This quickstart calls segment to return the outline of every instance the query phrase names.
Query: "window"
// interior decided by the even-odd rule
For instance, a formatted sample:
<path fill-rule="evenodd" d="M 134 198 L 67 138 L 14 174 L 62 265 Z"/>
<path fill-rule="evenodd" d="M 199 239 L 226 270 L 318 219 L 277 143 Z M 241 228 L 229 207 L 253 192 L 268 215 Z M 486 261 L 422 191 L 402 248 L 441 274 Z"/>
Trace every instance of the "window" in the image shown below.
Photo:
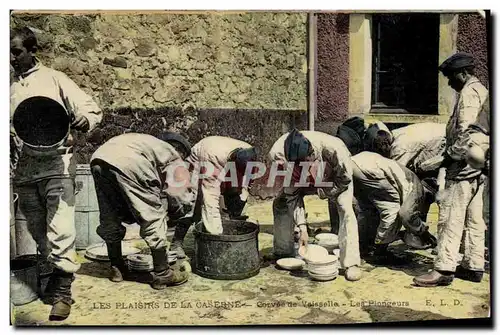
<path fill-rule="evenodd" d="M 431 114 L 438 114 L 438 82 L 439 30 L 440 18 L 439 14 L 420 13 L 412 14 L 375 14 L 372 18 L 372 45 L 373 49 L 371 109 L 371 113 Z"/>

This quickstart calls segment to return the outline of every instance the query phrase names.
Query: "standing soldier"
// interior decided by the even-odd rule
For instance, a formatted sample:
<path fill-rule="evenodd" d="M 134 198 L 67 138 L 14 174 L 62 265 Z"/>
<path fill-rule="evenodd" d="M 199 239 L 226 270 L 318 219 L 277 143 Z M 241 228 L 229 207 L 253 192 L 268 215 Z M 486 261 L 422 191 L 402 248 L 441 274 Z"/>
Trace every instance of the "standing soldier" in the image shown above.
<path fill-rule="evenodd" d="M 14 181 L 15 192 L 19 195 L 19 206 L 16 215 L 18 220 L 26 220 L 30 231 L 42 256 L 54 266 L 46 291 L 51 294 L 53 306 L 49 316 L 49 320 L 65 320 L 69 315 L 73 301 L 71 295 L 71 285 L 80 266 L 76 259 L 75 243 L 76 233 L 74 218 L 76 164 L 74 158 L 71 140 L 68 140 L 56 149 L 41 153 L 24 145 L 16 165 Z M 35 56 L 38 46 L 36 37 L 30 29 L 26 27 L 11 30 L 10 43 L 10 62 L 15 71 L 14 80 L 10 88 L 11 120 L 20 105 L 29 98 L 39 97 L 50 102 L 55 109 L 46 109 L 47 114 L 63 108 L 72 118 L 71 129 L 86 132 L 91 130 L 102 120 L 102 112 L 95 102 L 69 78 L 65 74 L 44 66 Z M 19 131 L 36 133 L 37 129 L 23 129 L 21 124 Z M 47 119 L 54 123 L 60 122 L 52 116 L 47 115 Z M 52 134 L 40 134 L 40 136 L 49 136 Z"/>
<path fill-rule="evenodd" d="M 469 147 L 466 158 L 467 163 L 472 167 L 480 169 L 485 177 L 484 183 L 483 200 L 483 218 L 488 229 L 489 224 L 490 208 L 489 204 L 490 200 L 490 137 L 490 107 L 489 98 L 487 98 L 483 105 L 476 121 L 469 126 L 468 132 L 470 133 L 470 137 L 468 147 Z"/>
<path fill-rule="evenodd" d="M 469 148 L 466 159 L 467 162 L 470 166 L 481 169 L 486 178 L 484 182 L 483 205 L 483 217 L 487 226 L 489 225 L 489 207 L 490 185 L 490 179 L 489 175 L 490 171 L 490 138 L 489 140 L 490 132 L 490 105 L 489 98 L 487 98 L 484 103 L 476 121 L 469 126 L 470 138 Z"/>
<path fill-rule="evenodd" d="M 484 270 L 485 223 L 483 217 L 483 190 L 484 186 L 481 170 L 469 166 L 465 160 L 468 149 L 468 126 L 476 120 L 480 109 L 488 95 L 488 91 L 474 75 L 474 60 L 471 54 L 464 53 L 458 53 L 445 60 L 438 69 L 449 79 L 448 84 L 459 94 L 446 130 L 446 149 L 442 166 L 446 166 L 446 176 L 445 195 L 440 203 L 439 218 L 439 224 L 442 228 L 438 237 L 437 255 L 434 265 L 434 270 L 426 274 L 414 278 L 414 283 L 418 286 L 427 286 L 450 285 L 455 277 L 475 282 L 481 282 Z M 457 267 L 462 232 L 464 235 L 465 250 L 461 266 Z"/>

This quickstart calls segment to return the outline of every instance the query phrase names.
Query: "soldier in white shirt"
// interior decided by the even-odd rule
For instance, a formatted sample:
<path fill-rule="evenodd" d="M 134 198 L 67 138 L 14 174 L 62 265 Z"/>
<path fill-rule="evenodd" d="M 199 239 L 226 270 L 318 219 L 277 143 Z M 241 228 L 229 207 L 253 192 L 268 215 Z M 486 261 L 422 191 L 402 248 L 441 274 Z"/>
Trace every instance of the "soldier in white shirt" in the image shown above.
<path fill-rule="evenodd" d="M 414 278 L 414 283 L 418 286 L 427 286 L 450 285 L 455 277 L 475 282 L 481 282 L 484 270 L 484 264 L 485 224 L 483 216 L 483 201 L 484 177 L 481 170 L 467 164 L 466 159 L 469 148 L 468 143 L 468 128 L 476 119 L 482 106 L 487 99 L 488 91 L 474 75 L 474 61 L 473 56 L 467 53 L 460 52 L 450 57 L 440 65 L 439 69 L 449 80 L 449 85 L 458 93 L 453 112 L 448 122 L 446 132 L 446 149 L 442 166 L 446 168 L 446 178 L 445 195 L 440 203 L 439 218 L 438 224 L 441 228 L 438 238 L 437 256 L 434 265 L 434 270 L 426 274 Z M 461 266 L 457 267 L 461 237 L 464 232 L 464 255 Z"/>
<path fill-rule="evenodd" d="M 242 185 L 242 179 L 246 171 L 247 163 L 257 160 L 257 154 L 254 147 L 244 141 L 222 136 L 210 136 L 201 140 L 192 147 L 191 154 L 186 159 L 194 176 L 192 185 L 196 200 L 192 210 L 185 217 L 178 219 L 171 247 L 171 251 L 176 251 L 179 258 L 186 258 L 183 248 L 184 239 L 191 225 L 202 221 L 204 230 L 211 234 L 218 235 L 223 234 L 223 229 L 220 202 L 220 197 L 223 196 L 231 219 L 244 219 L 241 215 L 247 200 L 249 185 Z M 237 186 L 229 182 L 224 182 L 221 174 L 233 173 L 237 173 Z M 236 170 L 231 170 L 231 163 Z"/>
<path fill-rule="evenodd" d="M 29 229 L 41 253 L 55 267 L 46 290 L 50 293 L 53 306 L 49 316 L 49 320 L 63 320 L 69 316 L 73 301 L 71 297 L 71 286 L 75 273 L 80 267 L 76 259 L 75 242 L 76 233 L 74 215 L 76 164 L 73 157 L 73 150 L 70 136 L 67 141 L 58 148 L 42 154 L 23 145 L 18 158 L 15 163 L 14 190 L 19 196 L 19 206 L 16 215 L 18 219 L 27 221 Z M 14 70 L 13 81 L 10 88 L 11 121 L 18 106 L 25 100 L 35 97 L 41 97 L 66 110 L 72 119 L 71 126 L 72 131 L 89 132 L 102 120 L 102 112 L 93 99 L 82 90 L 63 73 L 44 66 L 35 56 L 38 47 L 35 35 L 29 28 L 17 28 L 10 32 L 10 61 Z M 23 129 L 23 131 L 34 131 L 37 129 Z M 18 136 L 14 130 L 13 136 Z"/>
<path fill-rule="evenodd" d="M 108 253 L 111 263 L 110 281 L 121 282 L 129 274 L 122 255 L 121 243 L 125 235 L 126 230 L 122 223 L 137 223 L 140 227 L 140 235 L 147 243 L 151 251 L 154 266 L 151 285 L 155 289 L 164 289 L 168 286 L 180 285 L 188 280 L 187 272 L 171 268 L 167 261 L 167 209 L 162 202 L 161 195 L 163 190 L 172 198 L 178 200 L 180 215 L 190 210 L 193 200 L 190 190 L 190 175 L 182 160 L 189 154 L 190 146 L 186 139 L 175 133 L 164 133 L 158 138 L 148 134 L 127 133 L 112 138 L 96 150 L 92 156 L 90 165 L 95 184 L 100 213 L 100 224 L 97 229 L 97 233 L 106 243 Z M 173 180 L 180 185 L 175 186 Z"/>
<path fill-rule="evenodd" d="M 273 203 L 274 225 L 275 232 L 273 240 L 275 257 L 288 257 L 293 256 L 294 240 L 293 242 L 294 230 L 300 231 L 299 244 L 303 245 L 307 244 L 308 234 L 303 197 L 312 192 L 316 193 L 323 199 L 328 199 L 335 205 L 336 213 L 339 217 L 339 234 L 340 260 L 341 266 L 345 271 L 345 278 L 350 281 L 361 280 L 361 275 L 357 221 L 352 204 L 353 200 L 352 165 L 349 151 L 341 139 L 318 131 L 299 131 L 295 129 L 289 133 L 282 135 L 274 144 L 269 153 L 270 160 L 284 166 L 289 162 L 294 162 L 294 175 L 302 175 L 300 163 L 312 162 L 311 169 L 307 172 L 315 178 L 320 175 L 321 181 L 330 185 L 315 185 L 311 187 L 299 187 L 295 185 L 285 185 Z M 301 181 L 294 177 L 294 182 Z M 315 169 L 320 172 L 316 173 Z"/>
<path fill-rule="evenodd" d="M 377 261 L 386 262 L 396 260 L 388 250 L 388 246 L 393 242 L 399 239 L 401 226 L 405 227 L 406 233 L 403 239 L 407 245 L 417 249 L 424 249 L 435 246 L 436 239 L 428 231 L 428 227 L 425 223 L 425 213 L 424 191 L 420 180 L 412 171 L 393 160 L 386 158 L 375 152 L 364 151 L 352 157 L 353 167 L 354 191 L 360 210 L 358 221 L 362 227 L 367 229 L 360 236 L 360 244 L 364 252 L 374 247 L 374 255 Z M 376 209 L 379 218 L 369 215 L 374 212 L 372 208 Z"/>

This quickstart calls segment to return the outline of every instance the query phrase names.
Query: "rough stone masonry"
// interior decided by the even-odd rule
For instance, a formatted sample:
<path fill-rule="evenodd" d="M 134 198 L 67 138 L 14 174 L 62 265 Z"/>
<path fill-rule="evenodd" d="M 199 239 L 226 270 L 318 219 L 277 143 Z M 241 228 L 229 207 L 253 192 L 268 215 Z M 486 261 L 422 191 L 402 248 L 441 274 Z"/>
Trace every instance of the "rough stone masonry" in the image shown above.
<path fill-rule="evenodd" d="M 164 130 L 178 130 L 194 142 L 208 135 L 232 136 L 260 146 L 264 152 L 270 147 L 277 134 L 293 123 L 300 124 L 305 122 L 307 105 L 307 13 L 252 13 L 230 14 L 216 12 L 204 14 L 163 14 L 104 13 L 91 15 L 15 13 L 11 16 L 11 26 L 27 25 L 36 32 L 41 47 L 39 58 L 46 65 L 64 72 L 96 100 L 106 113 L 101 126 L 87 137 L 77 139 L 78 163 L 85 163 L 96 147 L 113 136 L 129 131 L 137 131 L 155 134 Z M 193 130 L 187 131 L 195 121 L 200 121 Z"/>

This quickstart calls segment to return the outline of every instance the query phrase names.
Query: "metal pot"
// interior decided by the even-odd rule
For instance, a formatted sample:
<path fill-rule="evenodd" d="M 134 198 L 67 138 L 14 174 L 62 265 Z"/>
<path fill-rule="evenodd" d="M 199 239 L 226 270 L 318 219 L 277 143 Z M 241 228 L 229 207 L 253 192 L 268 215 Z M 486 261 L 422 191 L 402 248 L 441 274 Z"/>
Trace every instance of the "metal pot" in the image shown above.
<path fill-rule="evenodd" d="M 67 139 L 70 133 L 71 118 L 65 107 L 58 102 L 50 98 L 41 96 L 34 96 L 24 100 L 16 107 L 13 117 L 13 125 L 17 135 L 22 141 L 24 146 L 29 150 L 35 153 L 41 153 L 54 150 L 62 146 Z"/>

